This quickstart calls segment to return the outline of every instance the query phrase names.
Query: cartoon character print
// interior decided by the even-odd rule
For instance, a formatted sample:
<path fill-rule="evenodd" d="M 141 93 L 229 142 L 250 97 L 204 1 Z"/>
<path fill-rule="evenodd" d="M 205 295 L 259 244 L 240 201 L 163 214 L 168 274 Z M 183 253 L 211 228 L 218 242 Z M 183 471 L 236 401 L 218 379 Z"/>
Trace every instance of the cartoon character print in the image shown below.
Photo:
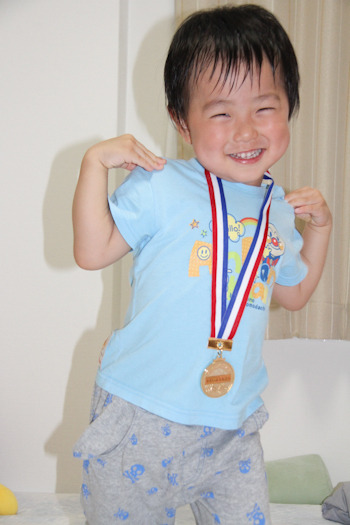
<path fill-rule="evenodd" d="M 260 274 L 261 279 L 264 283 L 267 281 L 271 268 L 275 267 L 278 263 L 285 250 L 284 242 L 280 237 L 274 225 L 270 224 L 269 223 L 269 227 L 267 237 L 266 244 L 263 255 Z"/>

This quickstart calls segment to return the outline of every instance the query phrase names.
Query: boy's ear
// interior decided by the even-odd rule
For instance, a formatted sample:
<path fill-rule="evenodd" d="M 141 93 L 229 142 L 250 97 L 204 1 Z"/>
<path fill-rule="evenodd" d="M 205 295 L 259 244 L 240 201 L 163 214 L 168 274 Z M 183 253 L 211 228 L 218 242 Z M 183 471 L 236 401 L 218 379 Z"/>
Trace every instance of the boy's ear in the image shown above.
<path fill-rule="evenodd" d="M 188 144 L 192 144 L 191 135 L 190 136 L 190 131 L 186 123 L 183 119 L 179 119 L 181 120 L 176 122 L 175 123 L 177 130 L 181 136 Z"/>
<path fill-rule="evenodd" d="M 190 133 L 190 132 L 186 123 L 182 118 L 179 119 L 174 116 L 172 111 L 168 107 L 168 111 L 171 119 L 176 127 L 176 128 L 178 132 L 181 136 L 188 144 L 192 144 Z"/>
<path fill-rule="evenodd" d="M 189 129 L 186 123 L 182 118 L 180 121 L 181 122 L 176 123 L 176 127 L 181 136 L 184 140 L 186 142 L 189 144 L 192 144 L 191 134 Z"/>

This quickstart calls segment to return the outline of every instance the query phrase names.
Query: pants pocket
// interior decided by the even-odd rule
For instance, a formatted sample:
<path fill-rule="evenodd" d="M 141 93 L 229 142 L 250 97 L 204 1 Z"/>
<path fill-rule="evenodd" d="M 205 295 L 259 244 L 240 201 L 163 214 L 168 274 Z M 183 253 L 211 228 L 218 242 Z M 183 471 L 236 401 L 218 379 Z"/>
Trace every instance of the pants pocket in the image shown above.
<path fill-rule="evenodd" d="M 110 453 L 117 448 L 121 447 L 133 424 L 136 410 L 135 406 L 116 396 L 112 396 L 100 389 L 98 400 L 99 408 L 102 411 L 97 415 L 96 409 L 94 410 L 95 416 L 90 424 L 75 444 L 73 450 L 73 455 L 84 460 Z M 96 399 L 96 389 L 94 395 Z"/>

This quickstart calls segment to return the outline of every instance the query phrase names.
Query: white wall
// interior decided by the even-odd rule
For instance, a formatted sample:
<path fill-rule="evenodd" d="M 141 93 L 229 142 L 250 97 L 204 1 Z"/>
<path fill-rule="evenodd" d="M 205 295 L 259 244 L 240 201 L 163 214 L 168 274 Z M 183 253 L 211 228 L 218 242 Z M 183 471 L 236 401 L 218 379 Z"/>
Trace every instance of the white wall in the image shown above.
<path fill-rule="evenodd" d="M 0 122 L 1 138 L 1 277 L 2 310 L 1 315 L 1 337 L 2 359 L 0 387 L 1 393 L 0 482 L 16 490 L 55 491 L 56 477 L 61 479 L 64 467 L 71 465 L 68 453 L 73 435 L 88 412 L 83 400 L 92 384 L 96 347 L 111 326 L 111 297 L 104 292 L 112 277 L 111 271 L 92 274 L 79 271 L 74 264 L 72 252 L 71 203 L 82 153 L 89 145 L 115 133 L 118 89 L 117 76 L 118 2 L 106 0 L 102 11 L 98 1 L 32 1 L 1 2 L 0 15 L 2 105 Z M 70 486 L 70 472 L 66 472 L 67 481 Z"/>
<path fill-rule="evenodd" d="M 265 341 L 264 356 L 269 374 L 269 385 L 264 395 L 264 400 L 270 414 L 269 422 L 263 428 L 261 434 L 266 459 L 276 459 L 304 454 L 320 454 L 327 466 L 334 485 L 341 481 L 350 481 L 350 456 L 349 452 L 350 434 L 349 406 L 350 402 L 350 341 L 326 341 L 293 339 L 280 341 Z"/>
<path fill-rule="evenodd" d="M 118 295 L 126 293 L 127 262 L 101 272 L 84 272 L 75 266 L 72 255 L 71 204 L 80 163 L 84 151 L 90 144 L 128 130 L 158 153 L 174 156 L 174 135 L 166 119 L 161 79 L 164 58 L 173 27 L 173 0 L 167 0 L 51 0 L 31 0 L 2 3 L 0 7 L 0 51 L 2 87 L 0 133 L 2 191 L 0 204 L 1 234 L 1 336 L 2 359 L 0 370 L 0 482 L 17 491 L 77 491 L 80 483 L 80 464 L 71 458 L 72 445 L 87 422 L 90 396 L 100 345 L 121 317 Z M 267 459 L 318 451 L 325 459 L 335 482 L 350 478 L 348 448 L 350 425 L 348 416 L 350 343 L 287 341 L 280 346 L 275 342 L 266 342 L 265 355 L 270 371 L 271 383 L 265 395 L 272 419 L 262 432 Z"/>

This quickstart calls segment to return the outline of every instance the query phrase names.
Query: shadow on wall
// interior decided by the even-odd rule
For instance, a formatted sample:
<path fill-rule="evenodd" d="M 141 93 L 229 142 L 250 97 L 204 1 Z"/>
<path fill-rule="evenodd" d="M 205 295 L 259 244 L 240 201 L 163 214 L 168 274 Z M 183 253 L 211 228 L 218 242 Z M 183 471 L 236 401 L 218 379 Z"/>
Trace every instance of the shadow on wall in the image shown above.
<path fill-rule="evenodd" d="M 75 442 L 89 421 L 89 402 L 96 373 L 99 354 L 99 350 L 111 329 L 112 308 L 113 268 L 109 268 L 100 272 L 102 279 L 103 287 L 101 303 L 97 317 L 95 327 L 84 332 L 72 350 L 72 361 L 65 393 L 64 407 L 61 422 L 45 444 L 45 452 L 57 458 L 56 492 L 78 492 L 81 484 L 81 462 L 72 457 L 72 449 Z M 43 207 L 44 241 L 44 253 L 47 264 L 58 270 L 67 270 L 76 266 L 72 252 L 73 242 L 73 237 L 71 213 L 72 203 L 81 161 L 84 154 L 91 145 L 101 140 L 98 136 L 88 141 L 70 147 L 58 153 L 53 163 Z M 82 305 L 90 300 L 81 282 L 69 292 L 74 296 L 79 292 Z"/>
<path fill-rule="evenodd" d="M 86 150 L 92 145 L 102 139 L 96 137 L 90 141 L 86 141 L 67 148 L 58 153 L 54 159 L 52 167 L 43 207 L 44 247 L 44 255 L 47 263 L 52 267 L 60 270 L 70 268 L 75 266 L 72 249 L 73 245 L 72 214 L 72 202 L 78 177 L 81 161 Z"/>
<path fill-rule="evenodd" d="M 94 329 L 85 331 L 75 346 L 66 389 L 62 420 L 45 444 L 45 452 L 57 458 L 56 492 L 79 492 L 81 481 L 81 462 L 72 457 L 73 445 L 89 422 L 89 403 L 97 368 L 99 349 L 111 331 L 111 326 L 116 326 L 120 314 L 115 295 L 111 290 L 119 288 L 120 262 L 101 272 L 103 287 L 101 302 Z M 90 140 L 69 147 L 58 153 L 53 163 L 43 208 L 44 240 L 44 255 L 49 266 L 59 270 L 73 269 L 75 265 L 72 251 L 73 241 L 71 214 L 72 201 L 82 158 L 88 148 L 103 139 L 95 137 Z M 133 73 L 133 84 L 134 102 L 138 116 L 162 153 L 171 156 L 176 150 L 175 134 L 166 111 L 163 83 L 163 71 L 168 45 L 161 49 L 158 42 L 161 35 L 161 41 L 170 41 L 172 21 L 168 19 L 158 23 L 150 30 L 140 46 Z M 82 304 L 91 299 L 86 295 L 81 295 Z M 71 290 L 72 295 L 82 291 Z"/>
<path fill-rule="evenodd" d="M 95 327 L 84 332 L 74 348 L 70 370 L 66 388 L 62 418 L 61 422 L 49 438 L 45 445 L 45 452 L 57 458 L 56 483 L 56 492 L 79 492 L 81 484 L 81 478 L 82 462 L 74 458 L 72 454 L 74 444 L 89 423 L 89 405 L 98 364 L 99 351 L 111 328 L 106 326 L 111 314 L 108 300 L 111 294 L 112 279 L 113 275 L 112 271 L 102 272 L 103 292 L 100 309 L 97 318 Z"/>

